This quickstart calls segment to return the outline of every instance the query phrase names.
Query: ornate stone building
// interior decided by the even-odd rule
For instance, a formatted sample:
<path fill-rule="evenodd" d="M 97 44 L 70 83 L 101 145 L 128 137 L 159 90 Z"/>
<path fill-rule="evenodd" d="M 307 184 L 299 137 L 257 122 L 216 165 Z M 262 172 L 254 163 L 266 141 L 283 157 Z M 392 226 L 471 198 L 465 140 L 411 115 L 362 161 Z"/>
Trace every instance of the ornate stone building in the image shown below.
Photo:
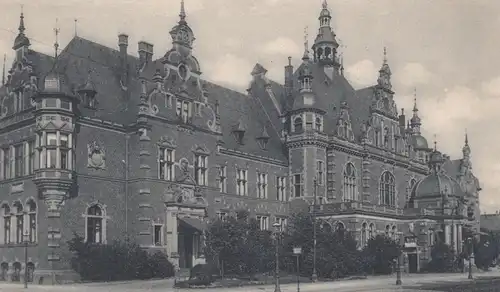
<path fill-rule="evenodd" d="M 389 64 L 385 56 L 375 86 L 355 90 L 344 77 L 335 34 L 330 25 L 331 15 L 325 1 L 320 13 L 318 34 L 311 49 L 306 43 L 301 65 L 296 69 L 290 64 L 284 68 L 285 82 L 281 85 L 268 79 L 265 68 L 257 64 L 252 72 L 252 80 L 246 95 L 203 80 L 202 68 L 193 51 L 194 33 L 188 25 L 183 2 L 178 23 L 171 29 L 172 48 L 154 59 L 152 43 L 138 42 L 138 56 L 130 53 L 127 35 L 119 34 L 117 50 L 75 36 L 60 53 L 50 56 L 31 50 L 22 14 L 14 45 L 15 59 L 0 89 L 0 279 L 17 281 L 27 275 L 29 280 L 41 283 L 63 282 L 77 277 L 70 267 L 67 243 L 75 231 L 89 242 L 104 243 L 128 236 L 144 248 L 165 251 L 177 266 L 185 268 L 204 262 L 202 234 L 207 221 L 233 214 L 237 209 L 246 209 L 259 220 L 262 229 L 270 228 L 275 221 L 283 225 L 290 212 L 316 201 L 316 215 L 324 220 L 325 228 L 344 228 L 353 232 L 362 247 L 370 236 L 380 233 L 407 238 L 407 250 L 413 270 L 429 257 L 429 247 L 439 236 L 460 250 L 463 226 L 477 226 L 476 222 L 467 219 L 466 210 L 479 214 L 478 199 L 479 185 L 471 170 L 470 149 L 466 139 L 462 159 L 454 160 L 429 147 L 420 130 L 421 123 L 416 102 L 410 119 L 397 111 Z M 24 265 L 23 240 L 28 240 L 28 266 Z"/>

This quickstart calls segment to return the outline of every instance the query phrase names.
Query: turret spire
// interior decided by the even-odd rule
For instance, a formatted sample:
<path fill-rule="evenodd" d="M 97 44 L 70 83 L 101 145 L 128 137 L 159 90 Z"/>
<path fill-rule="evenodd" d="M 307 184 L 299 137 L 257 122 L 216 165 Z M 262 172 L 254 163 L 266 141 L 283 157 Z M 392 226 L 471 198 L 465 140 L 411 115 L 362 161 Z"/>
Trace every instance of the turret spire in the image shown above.
<path fill-rule="evenodd" d="M 179 15 L 180 19 L 181 22 L 185 22 L 186 15 L 185 8 L 184 0 L 181 0 L 181 4 L 180 13 Z"/>
<path fill-rule="evenodd" d="M 387 64 L 387 47 L 384 46 L 383 53 L 383 64 Z"/>
<path fill-rule="evenodd" d="M 387 53 L 387 49 L 388 48 L 384 47 L 383 52 L 383 63 L 381 68 L 379 71 L 378 86 L 388 91 L 392 91 L 391 76 L 392 74 L 390 68 L 388 64 Z"/>
<path fill-rule="evenodd" d="M 18 30 L 19 30 L 19 34 L 24 34 L 25 30 L 24 19 L 24 14 L 23 9 L 24 11 L 23 6 L 25 5 L 21 5 L 21 9 L 20 22 Z"/>
<path fill-rule="evenodd" d="M 324 0 L 322 4 L 322 9 L 319 16 L 320 27 L 312 48 L 314 55 L 314 61 L 322 64 L 326 66 L 334 66 L 338 70 L 340 67 L 337 57 L 337 48 L 339 47 L 339 43 L 337 42 L 335 33 L 333 31 L 331 26 L 331 22 L 332 16 L 327 4 L 326 0 Z"/>
<path fill-rule="evenodd" d="M 413 115 L 410 121 L 411 123 L 411 128 L 413 129 L 413 133 L 418 135 L 420 132 L 421 120 L 418 114 L 417 100 L 416 93 L 416 87 L 414 90 L 414 98 Z"/>
<path fill-rule="evenodd" d="M 60 30 L 58 27 L 58 20 L 56 17 L 56 24 L 54 28 L 55 38 L 54 48 L 55 50 L 55 58 L 59 57 L 58 56 L 58 50 L 59 46 L 58 41 L 58 37 Z"/>
<path fill-rule="evenodd" d="M 463 157 L 464 159 L 468 159 L 470 157 L 471 151 L 468 141 L 468 134 L 466 129 L 465 131 L 465 140 L 463 148 L 462 147 Z"/>
<path fill-rule="evenodd" d="M 6 67 L 6 54 L 4 54 L 3 63 L 2 81 L 2 85 L 5 85 L 5 81 Z"/>
<path fill-rule="evenodd" d="M 309 54 L 308 37 L 308 29 L 307 25 L 304 29 L 304 54 L 302 60 L 309 60 Z"/>
<path fill-rule="evenodd" d="M 26 37 L 25 33 L 26 29 L 24 21 L 24 16 L 23 5 L 21 5 L 21 12 L 20 16 L 19 29 L 18 27 L 19 32 L 16 38 L 15 39 L 13 49 L 17 51 L 20 48 L 25 47 L 29 47 L 30 43 L 29 39 Z M 17 55 L 17 59 L 18 59 L 23 56 L 24 56 L 24 53 Z"/>

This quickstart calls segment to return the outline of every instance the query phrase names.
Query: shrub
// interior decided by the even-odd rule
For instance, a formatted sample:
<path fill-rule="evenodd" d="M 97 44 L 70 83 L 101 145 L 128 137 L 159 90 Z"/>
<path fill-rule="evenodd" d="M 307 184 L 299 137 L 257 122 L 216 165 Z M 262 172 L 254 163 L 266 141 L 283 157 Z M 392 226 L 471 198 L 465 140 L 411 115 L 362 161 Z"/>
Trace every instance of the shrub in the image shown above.
<path fill-rule="evenodd" d="M 376 237 L 372 238 L 368 241 L 367 246 L 363 250 L 364 258 L 369 262 L 365 266 L 365 271 L 370 270 L 376 274 L 388 274 L 392 273 L 393 266 L 395 261 L 400 254 L 401 251 L 398 243 L 392 239 L 386 236 L 382 235 L 377 235 Z"/>
<path fill-rule="evenodd" d="M 463 259 L 463 257 L 456 254 L 454 250 L 448 245 L 442 242 L 440 242 L 435 244 L 432 248 L 431 253 L 431 261 L 427 265 L 425 269 L 426 272 L 442 273 L 451 272 L 455 272 L 459 270 L 459 259 Z"/>
<path fill-rule="evenodd" d="M 151 254 L 141 248 L 137 245 L 128 241 L 123 242 L 115 241 L 110 244 L 93 244 L 85 243 L 83 237 L 79 236 L 75 234 L 73 239 L 68 242 L 69 248 L 73 255 L 71 262 L 73 269 L 80 274 L 82 280 L 91 281 L 111 281 L 140 279 L 163 278 L 174 276 L 174 268 L 164 253 L 158 252 Z"/>

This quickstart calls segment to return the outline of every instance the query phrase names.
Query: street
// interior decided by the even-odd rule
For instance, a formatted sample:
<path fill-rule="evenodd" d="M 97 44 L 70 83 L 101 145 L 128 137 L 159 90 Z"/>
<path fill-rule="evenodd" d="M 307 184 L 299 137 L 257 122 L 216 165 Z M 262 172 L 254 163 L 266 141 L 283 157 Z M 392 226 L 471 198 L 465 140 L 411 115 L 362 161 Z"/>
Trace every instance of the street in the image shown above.
<path fill-rule="evenodd" d="M 500 277 L 500 272 L 495 270 L 490 272 L 478 273 L 474 284 L 469 280 L 467 280 L 467 274 L 414 274 L 404 275 L 402 286 L 395 286 L 395 276 L 386 276 L 372 277 L 362 280 L 355 280 L 301 284 L 300 290 L 304 292 L 325 292 L 329 291 L 344 292 L 367 291 L 403 291 L 408 292 L 441 291 L 454 291 L 459 292 L 473 291 L 477 292 L 490 291 L 500 291 L 488 286 L 500 286 L 500 280 L 492 280 L 491 277 Z M 171 288 L 174 282 L 173 278 L 164 280 L 119 282 L 113 283 L 95 283 L 77 284 L 53 286 L 44 286 L 30 285 L 28 289 L 24 289 L 22 283 L 18 284 L 4 283 L 0 283 L 0 291 L 64 291 L 87 292 L 108 292 L 121 291 L 125 292 L 140 291 L 200 291 L 200 289 L 177 289 Z M 213 288 L 203 289 L 204 292 L 229 291 L 242 292 L 274 292 L 274 285 L 266 285 L 264 286 L 252 286 L 232 288 Z M 294 292 L 298 290 L 295 284 L 286 284 L 281 286 L 281 291 L 286 292 Z"/>

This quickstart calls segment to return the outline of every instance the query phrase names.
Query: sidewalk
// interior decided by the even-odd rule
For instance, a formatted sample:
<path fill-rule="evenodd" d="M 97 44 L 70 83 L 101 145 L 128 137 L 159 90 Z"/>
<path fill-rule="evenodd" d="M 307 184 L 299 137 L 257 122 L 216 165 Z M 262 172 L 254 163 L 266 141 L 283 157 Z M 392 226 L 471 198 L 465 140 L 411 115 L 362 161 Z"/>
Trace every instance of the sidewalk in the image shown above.
<path fill-rule="evenodd" d="M 221 291 L 256 292 L 274 292 L 274 285 L 267 285 L 251 286 L 232 288 L 185 289 L 172 289 L 173 279 L 167 279 L 165 280 L 137 281 L 124 282 L 104 283 L 72 284 L 70 285 L 46 286 L 31 285 L 25 290 L 22 283 L 15 284 L 9 283 L 0 283 L 0 291 L 12 292 L 21 291 L 41 291 L 108 292 L 121 291 L 119 292 L 151 291 L 177 291 L 181 292 L 188 291 L 210 292 Z M 372 291 L 383 292 L 402 291 L 411 292 L 405 288 L 428 283 L 453 282 L 463 280 L 467 280 L 467 273 L 462 273 L 458 274 L 403 274 L 402 277 L 403 286 L 395 286 L 396 275 L 384 276 L 374 276 L 367 279 L 312 283 L 305 283 L 300 285 L 301 292 L 319 292 L 328 291 L 343 292 Z M 285 284 L 280 286 L 282 292 L 295 292 L 297 289 L 296 284 Z M 495 270 L 488 272 L 475 273 L 475 277 L 488 276 L 500 276 L 500 270 Z"/>

